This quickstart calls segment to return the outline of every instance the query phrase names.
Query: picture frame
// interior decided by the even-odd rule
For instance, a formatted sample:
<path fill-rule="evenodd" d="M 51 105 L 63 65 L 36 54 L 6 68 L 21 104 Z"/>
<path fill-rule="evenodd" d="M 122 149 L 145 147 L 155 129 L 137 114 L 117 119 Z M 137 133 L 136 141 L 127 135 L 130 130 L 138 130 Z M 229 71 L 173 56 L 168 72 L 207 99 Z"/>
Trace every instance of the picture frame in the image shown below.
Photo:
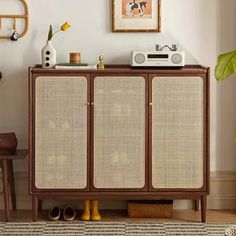
<path fill-rule="evenodd" d="M 112 32 L 161 32 L 161 0 L 112 0 Z"/>

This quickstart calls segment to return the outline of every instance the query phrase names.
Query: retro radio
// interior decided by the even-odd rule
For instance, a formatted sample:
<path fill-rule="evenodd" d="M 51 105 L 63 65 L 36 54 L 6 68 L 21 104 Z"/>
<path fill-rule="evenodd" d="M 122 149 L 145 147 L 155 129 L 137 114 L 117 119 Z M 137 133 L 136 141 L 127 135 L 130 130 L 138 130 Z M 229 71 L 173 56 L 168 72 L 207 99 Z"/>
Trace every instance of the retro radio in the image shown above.
<path fill-rule="evenodd" d="M 131 54 L 131 66 L 136 67 L 181 67 L 185 66 L 185 52 L 183 51 L 177 51 L 177 46 L 173 44 L 171 49 L 168 45 L 166 45 L 161 48 L 160 45 L 156 45 L 156 50 L 158 51 L 132 51 Z M 162 51 L 165 47 L 169 47 L 170 51 Z"/>

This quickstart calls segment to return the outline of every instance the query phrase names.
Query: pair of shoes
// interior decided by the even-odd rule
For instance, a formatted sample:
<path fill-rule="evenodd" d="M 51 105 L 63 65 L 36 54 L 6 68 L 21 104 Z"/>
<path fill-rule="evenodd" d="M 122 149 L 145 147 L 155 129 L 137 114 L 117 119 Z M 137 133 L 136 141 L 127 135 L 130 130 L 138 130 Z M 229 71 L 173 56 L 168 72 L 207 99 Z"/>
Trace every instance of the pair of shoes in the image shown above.
<path fill-rule="evenodd" d="M 81 216 L 81 220 L 86 221 L 92 220 L 93 221 L 99 221 L 101 220 L 101 216 L 98 209 L 98 202 L 97 200 L 93 200 L 92 203 L 92 209 L 90 214 L 90 200 L 85 200 L 84 203 L 84 210 Z"/>
<path fill-rule="evenodd" d="M 63 210 L 63 219 L 66 221 L 71 221 L 75 219 L 76 213 L 74 209 L 68 206 Z M 61 210 L 58 206 L 54 207 L 50 210 L 49 215 L 49 220 L 55 221 L 60 219 L 61 214 Z"/>

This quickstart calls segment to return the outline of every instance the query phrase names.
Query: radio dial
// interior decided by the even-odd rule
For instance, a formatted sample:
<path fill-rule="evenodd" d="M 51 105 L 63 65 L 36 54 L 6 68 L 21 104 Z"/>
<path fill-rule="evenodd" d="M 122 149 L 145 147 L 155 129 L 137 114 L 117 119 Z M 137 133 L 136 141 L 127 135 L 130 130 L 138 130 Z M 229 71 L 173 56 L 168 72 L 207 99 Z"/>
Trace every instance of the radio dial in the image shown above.
<path fill-rule="evenodd" d="M 146 58 L 144 54 L 140 53 L 136 54 L 138 55 L 135 55 L 134 59 L 137 64 L 143 64 L 145 62 Z"/>
<path fill-rule="evenodd" d="M 171 60 L 174 64 L 180 64 L 181 63 L 183 58 L 182 57 L 179 53 L 176 53 L 172 55 Z"/>

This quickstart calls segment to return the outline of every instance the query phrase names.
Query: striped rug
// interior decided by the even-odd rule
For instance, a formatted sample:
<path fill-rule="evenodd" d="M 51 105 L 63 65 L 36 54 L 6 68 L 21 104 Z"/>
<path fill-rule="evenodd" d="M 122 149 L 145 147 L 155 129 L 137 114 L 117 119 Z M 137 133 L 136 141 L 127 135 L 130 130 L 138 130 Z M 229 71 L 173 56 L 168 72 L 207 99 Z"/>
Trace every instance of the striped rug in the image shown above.
<path fill-rule="evenodd" d="M 85 236 L 89 235 L 94 236 L 117 236 L 121 235 L 136 236 L 178 236 L 203 236 L 207 235 L 214 236 L 225 236 L 225 229 L 233 224 L 219 224 L 185 223 L 187 224 L 181 223 L 135 223 L 119 222 L 115 223 L 111 222 L 79 222 L 74 221 L 73 223 L 65 223 L 61 221 L 55 222 L 57 223 L 51 222 L 23 223 L 0 223 L 0 234 L 5 236 L 10 235 L 18 236 L 16 235 L 29 236 L 31 235 L 36 236 L 48 236 L 52 235 L 75 236 L 73 235 Z"/>

